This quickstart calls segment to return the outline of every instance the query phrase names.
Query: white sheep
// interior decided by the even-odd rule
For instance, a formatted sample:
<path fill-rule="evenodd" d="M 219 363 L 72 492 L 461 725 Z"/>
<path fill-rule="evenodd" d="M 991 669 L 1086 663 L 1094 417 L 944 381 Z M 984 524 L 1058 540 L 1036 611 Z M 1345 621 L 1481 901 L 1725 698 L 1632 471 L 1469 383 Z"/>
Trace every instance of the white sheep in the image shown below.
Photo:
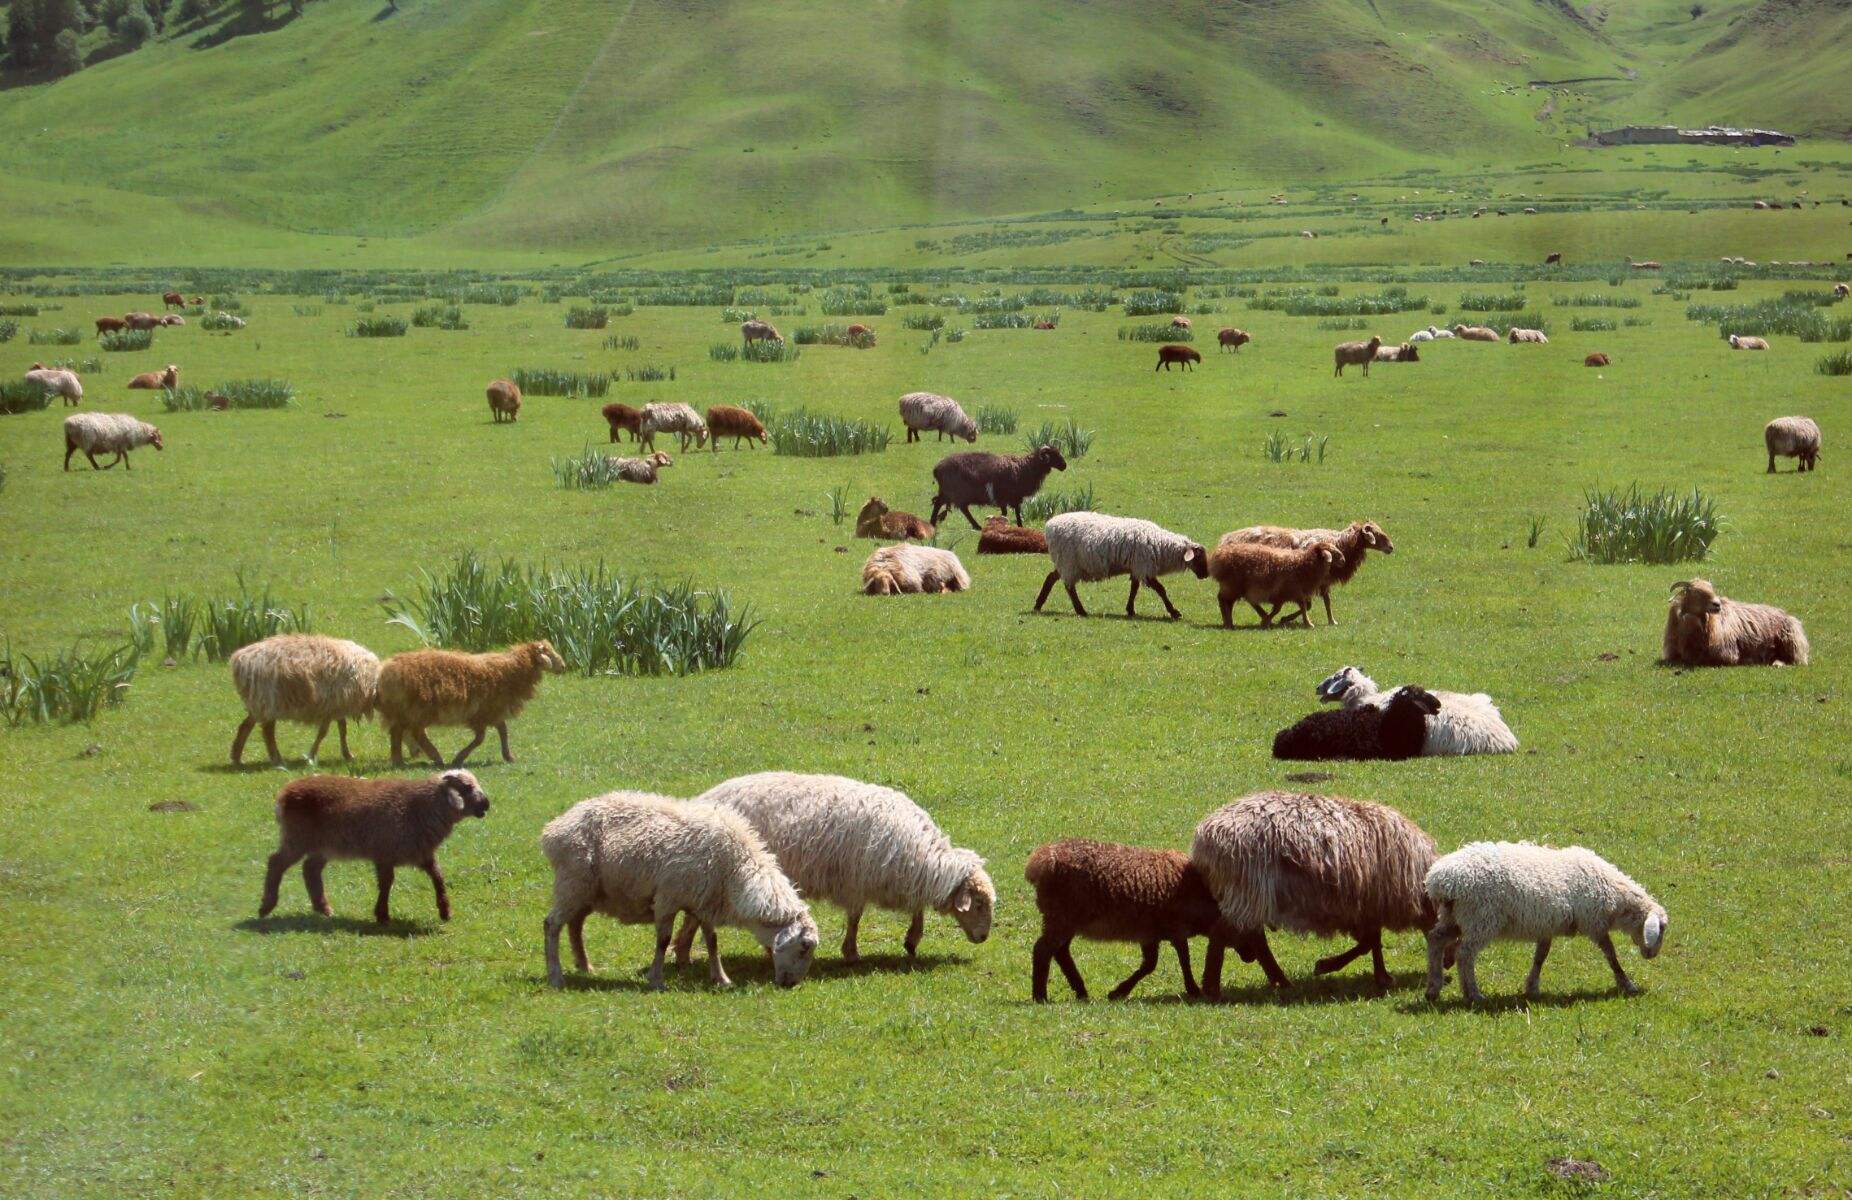
<path fill-rule="evenodd" d="M 248 713 L 236 734 L 231 750 L 232 765 L 240 765 L 245 744 L 253 728 L 260 723 L 272 766 L 283 764 L 276 742 L 274 725 L 281 719 L 319 726 L 307 757 L 313 762 L 331 723 L 338 723 L 342 759 L 352 761 L 347 739 L 347 720 L 367 717 L 377 702 L 380 661 L 371 651 L 352 641 L 311 634 L 281 634 L 242 647 L 231 655 L 229 663 L 235 685 Z"/>
<path fill-rule="evenodd" d="M 1429 719 L 1423 756 L 1514 753 L 1519 743 L 1487 693 L 1466 694 L 1434 690 L 1431 694 L 1440 702 L 1440 712 Z M 1322 702 L 1341 702 L 1346 709 L 1367 706 L 1386 708 L 1399 689 L 1379 690 L 1374 681 L 1355 666 L 1346 666 L 1320 683 L 1315 692 Z"/>
<path fill-rule="evenodd" d="M 1046 523 L 1045 530 L 1052 566 L 1034 606 L 1039 612 L 1057 580 L 1063 582 L 1076 614 L 1087 616 L 1076 589 L 1077 583 L 1102 581 L 1121 574 L 1132 577 L 1126 608 L 1128 617 L 1135 615 L 1135 600 L 1141 582 L 1159 596 L 1171 618 L 1181 617 L 1157 577 L 1189 567 L 1200 580 L 1208 575 L 1207 553 L 1201 545 L 1146 520 L 1083 511 L 1058 514 Z"/>
<path fill-rule="evenodd" d="M 73 414 L 65 418 L 63 425 L 66 448 L 64 459 L 64 470 L 69 471 L 71 456 L 81 449 L 94 469 L 102 470 L 111 468 L 119 462 L 129 469 L 128 452 L 145 445 L 152 445 L 158 452 L 164 445 L 160 431 L 155 427 L 129 414 L 87 412 Z M 106 467 L 98 463 L 95 455 L 99 453 L 114 453 L 115 457 Z"/>
<path fill-rule="evenodd" d="M 910 392 L 899 398 L 899 412 L 907 431 L 906 442 L 922 441 L 921 434 L 926 431 L 935 431 L 942 442 L 946 435 L 972 443 L 977 440 L 978 428 L 976 423 L 952 397 L 928 392 Z"/>
<path fill-rule="evenodd" d="M 669 432 L 679 434 L 682 452 L 686 452 L 691 438 L 697 447 L 704 445 L 708 430 L 704 419 L 689 405 L 681 403 L 653 403 L 644 406 L 640 413 L 638 426 L 639 440 L 647 449 L 654 450 L 654 433 Z"/>
<path fill-rule="evenodd" d="M 1453 330 L 1430 325 L 1427 330 L 1435 340 L 1443 340 L 1452 339 L 1456 336 Z"/>
<path fill-rule="evenodd" d="M 911 914 L 903 946 L 908 957 L 914 957 L 923 934 L 924 911 L 930 909 L 953 916 L 973 944 L 986 941 L 991 928 L 997 895 L 979 854 L 955 847 L 924 809 L 900 791 L 839 776 L 767 772 L 733 778 L 694 798 L 694 803 L 714 804 L 737 813 L 754 827 L 798 890 L 812 901 L 826 899 L 843 907 L 848 919 L 841 952 L 847 962 L 858 962 L 857 933 L 864 910 L 870 906 Z M 685 920 L 676 947 L 677 960 L 685 962 L 696 924 Z"/>
<path fill-rule="evenodd" d="M 1769 349 L 1769 344 L 1766 339 L 1758 336 L 1741 336 L 1733 334 L 1728 336 L 1728 342 L 1732 349 L 1756 351 L 1765 351 Z"/>
<path fill-rule="evenodd" d="M 49 395 L 61 397 L 66 406 L 76 407 L 82 401 L 84 393 L 80 379 L 76 372 L 61 368 L 47 368 L 36 362 L 32 368 L 25 372 L 24 379 L 37 384 Z"/>
<path fill-rule="evenodd" d="M 877 549 L 870 556 L 862 569 L 863 591 L 869 595 L 932 594 L 970 590 L 972 580 L 953 551 L 904 543 Z"/>
<path fill-rule="evenodd" d="M 540 841 L 554 873 L 553 904 L 544 922 L 546 963 L 551 986 L 564 986 L 558 946 L 561 928 L 568 929 L 577 970 L 591 971 L 583 943 L 583 920 L 595 910 L 626 924 L 655 924 L 657 949 L 647 978 L 650 990 L 662 990 L 664 962 L 677 913 L 688 912 L 705 930 L 711 983 L 719 987 L 731 986 L 717 953 L 716 929 L 724 924 L 745 927 L 773 954 L 774 980 L 782 987 L 795 987 L 808 973 L 819 938 L 809 910 L 758 835 L 742 817 L 728 810 L 645 793 L 617 791 L 582 801 L 545 826 Z"/>
<path fill-rule="evenodd" d="M 657 483 L 659 469 L 673 464 L 672 459 L 666 452 L 657 451 L 643 458 L 623 457 L 608 457 L 607 462 L 616 473 L 618 481 L 645 484 Z"/>
<path fill-rule="evenodd" d="M 1524 994 L 1538 997 L 1541 970 L 1554 937 L 1576 934 L 1588 937 L 1603 951 L 1620 990 L 1630 996 L 1639 990 L 1623 969 L 1609 934 L 1617 928 L 1630 935 L 1647 960 L 1659 954 L 1667 926 L 1667 912 L 1644 888 L 1594 852 L 1578 847 L 1560 849 L 1528 843 L 1476 842 L 1440 858 L 1428 869 L 1424 887 L 1437 908 L 1438 920 L 1428 935 L 1428 1000 L 1436 1000 L 1442 987 L 1445 955 L 1456 944 L 1462 992 L 1470 1003 L 1483 999 L 1473 970 L 1478 953 L 1493 940 L 1534 941 L 1536 948 Z"/>
<path fill-rule="evenodd" d="M 1412 332 L 1407 339 L 1407 343 L 1422 343 L 1435 341 L 1436 335 L 1432 326 L 1427 329 L 1419 330 Z"/>

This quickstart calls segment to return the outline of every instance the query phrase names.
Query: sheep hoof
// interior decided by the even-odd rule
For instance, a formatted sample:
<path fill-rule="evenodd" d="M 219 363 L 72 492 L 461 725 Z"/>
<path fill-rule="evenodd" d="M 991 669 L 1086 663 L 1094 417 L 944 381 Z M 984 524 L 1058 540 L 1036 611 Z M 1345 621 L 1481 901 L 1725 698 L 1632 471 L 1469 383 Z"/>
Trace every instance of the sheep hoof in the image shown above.
<path fill-rule="evenodd" d="M 1631 982 L 1626 982 L 1620 986 L 1619 991 L 1626 996 L 1635 996 L 1640 995 L 1643 989 L 1639 986 Z"/>

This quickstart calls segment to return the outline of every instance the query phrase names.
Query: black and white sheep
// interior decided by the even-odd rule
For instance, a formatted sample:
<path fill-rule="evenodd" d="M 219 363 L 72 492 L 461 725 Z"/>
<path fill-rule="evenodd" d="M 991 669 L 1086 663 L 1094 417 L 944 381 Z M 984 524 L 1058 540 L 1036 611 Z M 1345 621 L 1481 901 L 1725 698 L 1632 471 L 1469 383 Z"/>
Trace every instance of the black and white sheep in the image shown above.
<path fill-rule="evenodd" d="M 1293 760 L 1365 759 L 1401 760 L 1421 756 L 1426 744 L 1430 719 L 1440 712 L 1440 701 L 1423 688 L 1408 686 L 1397 689 L 1384 707 L 1366 705 L 1313 712 L 1275 735 L 1272 752 L 1275 758 Z"/>

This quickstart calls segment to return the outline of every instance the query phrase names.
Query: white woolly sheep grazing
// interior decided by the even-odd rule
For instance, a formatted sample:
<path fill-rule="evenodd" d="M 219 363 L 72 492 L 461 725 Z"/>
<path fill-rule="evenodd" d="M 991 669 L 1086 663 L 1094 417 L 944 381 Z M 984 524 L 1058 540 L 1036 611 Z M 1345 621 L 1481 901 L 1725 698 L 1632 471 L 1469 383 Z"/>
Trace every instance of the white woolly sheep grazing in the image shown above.
<path fill-rule="evenodd" d="M 48 368 L 36 362 L 24 375 L 25 380 L 38 384 L 47 394 L 60 397 L 66 406 L 74 407 L 81 403 L 84 394 L 80 378 L 74 371 L 61 368 Z"/>
<path fill-rule="evenodd" d="M 911 914 L 903 948 L 909 958 L 915 956 L 923 934 L 924 913 L 928 908 L 954 917 L 972 943 L 983 943 L 990 934 L 997 895 L 979 854 L 955 847 L 925 810 L 901 791 L 840 776 L 767 772 L 733 778 L 696 797 L 693 802 L 717 805 L 741 815 L 761 837 L 793 884 L 811 901 L 828 900 L 843 907 L 848 919 L 841 950 L 845 962 L 859 961 L 857 935 L 863 912 L 869 906 Z M 696 924 L 685 920 L 676 947 L 677 961 L 686 961 Z"/>
<path fill-rule="evenodd" d="M 540 841 L 554 873 L 553 903 L 544 923 L 546 965 L 551 986 L 564 986 L 558 946 L 561 928 L 568 929 L 577 970 L 591 971 L 582 940 L 584 919 L 595 910 L 628 924 L 655 924 L 657 949 L 647 978 L 650 990 L 662 990 L 664 962 L 677 913 L 686 912 L 705 929 L 710 979 L 719 988 L 731 985 L 718 956 L 715 929 L 726 924 L 745 927 L 773 954 L 775 982 L 793 988 L 808 974 L 819 938 L 809 910 L 766 846 L 745 819 L 727 809 L 642 793 L 617 791 L 580 802 L 545 826 Z"/>
<path fill-rule="evenodd" d="M 66 447 L 64 459 L 64 470 L 69 471 L 71 456 L 81 449 L 94 469 L 103 470 L 111 468 L 119 462 L 129 469 L 128 452 L 145 445 L 151 445 L 158 451 L 165 447 L 159 429 L 129 414 L 86 412 L 73 414 L 65 418 L 63 426 Z M 96 457 L 98 452 L 115 454 L 115 458 L 106 466 L 98 463 Z"/>
<path fill-rule="evenodd" d="M 1429 756 L 1512 753 L 1519 744 L 1488 693 L 1465 694 L 1447 691 L 1431 691 L 1440 704 L 1440 712 L 1429 718 L 1422 755 Z M 1399 689 L 1379 690 L 1374 681 L 1355 666 L 1346 666 L 1320 683 L 1315 692 L 1322 702 L 1340 702 L 1346 709 L 1368 705 L 1385 709 Z"/>
<path fill-rule="evenodd" d="M 1477 955 L 1493 940 L 1533 941 L 1536 947 L 1524 994 L 1533 999 L 1539 995 L 1541 970 L 1554 937 L 1584 935 L 1602 949 L 1621 992 L 1630 996 L 1640 991 L 1622 968 L 1609 933 L 1617 928 L 1632 937 L 1645 959 L 1659 954 L 1667 926 L 1667 912 L 1644 888 L 1601 857 L 1582 847 L 1560 849 L 1528 843 L 1476 842 L 1435 860 L 1425 876 L 1425 890 L 1437 907 L 1437 922 L 1428 934 L 1428 1000 L 1437 1000 L 1442 987 L 1445 954 L 1456 946 L 1462 992 L 1469 1003 L 1483 1000 L 1474 972 Z"/>
<path fill-rule="evenodd" d="M 925 594 L 967 591 L 971 586 L 971 579 L 953 551 L 903 543 L 878 549 L 870 555 L 862 570 L 863 592 L 870 595 Z"/>
<path fill-rule="evenodd" d="M 907 431 L 906 442 L 920 441 L 924 431 L 936 431 L 938 441 L 949 435 L 956 440 L 961 438 L 969 443 L 977 440 L 978 428 L 976 423 L 952 397 L 928 392 L 912 392 L 899 397 L 899 412 Z"/>
<path fill-rule="evenodd" d="M 1208 575 L 1207 553 L 1200 544 L 1145 520 L 1091 512 L 1069 512 L 1052 517 L 1044 526 L 1053 568 L 1046 578 L 1034 608 L 1040 612 L 1057 579 L 1063 582 L 1076 614 L 1087 616 L 1075 586 L 1081 582 L 1099 582 L 1120 574 L 1132 577 L 1126 607 L 1127 617 L 1135 616 L 1135 600 L 1141 582 L 1158 595 L 1171 619 L 1182 617 L 1157 578 L 1188 567 L 1200 580 Z"/>
<path fill-rule="evenodd" d="M 1802 472 L 1816 470 L 1821 446 L 1821 433 L 1817 423 L 1807 417 L 1791 416 L 1772 419 L 1765 427 L 1765 444 L 1768 455 L 1767 473 L 1775 473 L 1775 459 L 1779 456 L 1799 459 L 1798 470 Z"/>
<path fill-rule="evenodd" d="M 691 438 L 697 447 L 704 445 L 708 431 L 704 419 L 689 405 L 681 403 L 652 403 L 644 406 L 640 413 L 638 427 L 639 440 L 648 450 L 654 450 L 654 435 L 658 432 L 669 432 L 679 434 L 681 451 L 687 452 Z"/>
<path fill-rule="evenodd" d="M 308 757 L 313 762 L 331 723 L 338 723 L 342 759 L 352 761 L 347 738 L 347 720 L 367 717 L 376 703 L 380 660 L 369 650 L 352 641 L 311 634 L 282 634 L 243 647 L 231 655 L 229 663 L 235 685 L 247 711 L 231 747 L 231 764 L 240 765 L 245 744 L 255 725 L 261 724 L 271 766 L 283 765 L 275 736 L 275 725 L 280 719 L 318 726 Z"/>

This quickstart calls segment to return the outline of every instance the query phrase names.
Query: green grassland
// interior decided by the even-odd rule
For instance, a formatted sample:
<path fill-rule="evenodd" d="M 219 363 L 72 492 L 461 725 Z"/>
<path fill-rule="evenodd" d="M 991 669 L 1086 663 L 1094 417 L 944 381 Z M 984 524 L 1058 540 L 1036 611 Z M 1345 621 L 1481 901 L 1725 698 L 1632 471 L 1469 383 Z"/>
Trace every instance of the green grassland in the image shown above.
<path fill-rule="evenodd" d="M 1548 347 L 1435 344 L 1420 363 L 1331 379 L 1332 332 L 1199 283 L 1189 295 L 1206 361 L 1194 374 L 1154 374 L 1152 346 L 1117 339 L 1123 312 L 1064 311 L 1057 331 L 986 330 L 935 345 L 887 312 L 874 350 L 810 346 L 791 364 L 715 363 L 707 347 L 738 338 L 716 307 L 640 307 L 601 332 L 564 329 L 564 304 L 465 305 L 470 330 L 349 339 L 361 298 L 247 294 L 250 327 L 222 337 L 188 324 L 86 375 L 86 406 L 157 421 L 167 448 L 137 451 L 132 472 L 61 471 L 60 409 L 0 417 L 0 637 L 30 653 L 124 638 L 128 606 L 171 590 L 227 594 L 238 572 L 383 654 L 416 644 L 379 604 L 469 550 L 724 588 L 761 620 L 736 667 L 682 678 L 552 677 L 512 729 L 517 762 L 476 761 L 494 811 L 458 830 L 442 852 L 457 915 L 439 925 L 421 878 L 401 878 L 392 926 L 375 934 L 364 864 L 329 871 L 335 921 L 312 918 L 293 874 L 276 920 L 253 923 L 277 786 L 302 771 L 303 730 L 283 731 L 287 771 L 226 766 L 240 707 L 222 665 L 146 662 L 123 704 L 89 725 L 0 729 L 0 1137 L 5 1195 L 712 1195 L 780 1187 L 823 1196 L 925 1194 L 1572 1195 L 1543 1165 L 1557 1155 L 1599 1161 L 1613 1196 L 1836 1196 L 1847 1181 L 1847 719 L 1847 380 L 1813 373 L 1831 346 L 1777 337 L 1769 354 L 1735 354 L 1650 278 L 1524 284 L 1552 328 Z M 1508 945 L 1483 960 L 1484 1011 L 1420 1001 L 1421 939 L 1393 938 L 1394 992 L 1374 997 L 1362 973 L 1309 980 L 1319 945 L 1285 934 L 1274 945 L 1297 988 L 1277 997 L 1237 965 L 1229 1003 L 1182 1005 L 1169 961 L 1125 1004 L 1028 1003 L 1034 904 L 1020 872 L 1031 847 L 1062 834 L 1182 847 L 1204 813 L 1253 789 L 1291 785 L 1267 751 L 1273 731 L 1313 707 L 1312 684 L 1346 662 L 1393 682 L 1491 692 L 1524 745 L 1512 757 L 1335 765 L 1323 789 L 1396 805 L 1448 847 L 1485 836 L 1589 844 L 1643 881 L 1672 913 L 1666 954 L 1634 971 L 1647 994 L 1620 1000 L 1592 946 L 1559 945 L 1538 1004 L 1514 1002 L 1529 952 Z M 518 366 L 610 370 L 647 362 L 676 367 L 674 382 L 613 384 L 610 399 L 772 403 L 897 425 L 894 398 L 920 387 L 1097 432 L 1092 451 L 1049 484 L 1209 541 L 1238 525 L 1379 520 L 1397 544 L 1336 596 L 1338 627 L 1220 630 L 1209 584 L 1173 581 L 1182 622 L 1121 618 L 1122 584 L 1085 588 L 1095 619 L 1030 611 L 1045 562 L 981 557 L 955 515 L 944 533 L 976 580 L 969 594 L 875 600 L 854 591 L 866 544 L 829 518 L 832 488 L 925 513 L 938 444 L 828 460 L 726 450 L 678 455 L 658 486 L 562 491 L 548 463 L 606 437 L 596 400 L 530 396 L 516 425 L 491 424 L 482 385 Z M 640 991 L 649 933 L 598 922 L 589 934 L 597 975 L 559 994 L 545 988 L 539 934 L 550 888 L 537 831 L 576 799 L 619 786 L 689 795 L 727 776 L 769 768 L 842 772 L 904 788 L 988 862 L 1001 894 L 994 936 L 976 947 L 935 916 L 917 965 L 900 957 L 901 919 L 870 915 L 859 967 L 838 960 L 841 913 L 820 907 L 824 949 L 808 982 L 782 993 L 742 934 L 722 939 L 738 989 L 713 993 L 693 966 L 658 996 Z M 1543 245 L 1592 261 L 1577 232 L 1652 248 L 1685 237 L 1697 261 L 1728 253 L 1821 258 L 1842 218 L 1825 208 L 1793 213 L 1637 218 L 1619 212 L 1399 227 L 1385 257 L 1530 261 Z M 1679 672 L 1655 665 L 1668 584 L 1701 570 L 1731 596 L 1781 604 L 1805 618 L 1816 660 L 1806 669 Z M 1585 489 L 1641 482 L 1713 495 L 1728 525 L 1703 566 L 1586 566 L 1564 550 Z M 172 361 L 196 387 L 254 375 L 290 379 L 298 401 L 284 411 L 169 413 L 127 377 Z M 74 296 L 19 280 L 1 301 L 45 304 L 0 351 L 0 379 L 66 347 L 29 346 L 26 331 L 151 304 L 149 293 Z M 1461 318 L 1461 293 L 1510 290 L 1497 271 L 1406 285 L 1430 307 L 1373 321 L 1386 337 Z M 1820 472 L 1763 474 L 1762 423 L 1800 411 L 1827 430 Z M 1130 947 L 1085 945 L 1077 955 L 1097 995 L 1134 964 Z M 1324 462 L 1268 463 L 1260 450 L 1270 435 L 1329 437 Z M 1755 280 L 1690 302 L 1740 303 L 1815 283 Z M 366 725 L 354 771 L 386 771 L 384 734 Z M 780 327 L 821 323 L 816 292 L 791 295 Z M 1556 307 L 1559 295 L 1638 297 L 1635 309 Z M 1141 264 L 1159 235 L 1128 232 L 1110 258 Z M 1237 356 L 1202 335 L 1226 322 L 1256 335 Z M 1600 334 L 1569 330 L 1578 313 L 1642 321 Z M 985 291 L 977 280 L 915 284 L 924 293 Z"/>

